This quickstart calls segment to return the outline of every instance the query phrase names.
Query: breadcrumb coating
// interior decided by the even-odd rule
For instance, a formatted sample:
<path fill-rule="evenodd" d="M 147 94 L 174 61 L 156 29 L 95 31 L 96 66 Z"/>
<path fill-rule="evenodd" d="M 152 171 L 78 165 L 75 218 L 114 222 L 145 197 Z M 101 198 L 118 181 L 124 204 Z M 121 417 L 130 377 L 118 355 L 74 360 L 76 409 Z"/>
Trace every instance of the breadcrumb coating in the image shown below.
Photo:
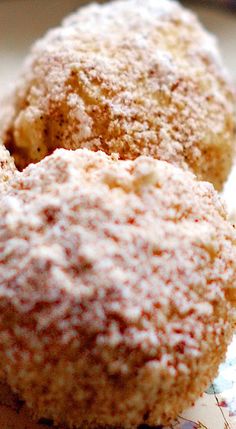
<path fill-rule="evenodd" d="M 22 169 L 31 162 L 37 162 L 61 146 L 68 149 L 85 148 L 104 151 L 108 154 L 118 153 L 121 159 L 134 159 L 140 155 L 147 155 L 170 162 L 185 169 L 189 168 L 201 179 L 211 181 L 217 189 L 221 189 L 230 169 L 234 142 L 234 95 L 220 60 L 215 40 L 201 26 L 194 15 L 173 1 L 139 0 L 113 2 L 105 5 L 91 5 L 80 10 L 65 20 L 62 26 L 51 31 L 33 47 L 9 103 L 7 119 L 2 130 L 4 142 L 14 156 L 18 168 Z"/>
<path fill-rule="evenodd" d="M 0 186 L 2 186 L 6 183 L 16 170 L 16 166 L 15 165 L 14 160 L 10 155 L 10 154 L 3 145 L 0 140 Z"/>
<path fill-rule="evenodd" d="M 21 173 L 17 172 L 0 197 L 0 366 L 4 380 L 23 398 L 36 416 L 53 419 L 57 423 L 80 428 L 117 427 L 129 429 L 143 423 L 153 425 L 166 424 L 200 395 L 215 375 L 231 338 L 232 307 L 230 301 L 236 285 L 235 231 L 228 221 L 220 199 L 210 183 L 198 182 L 193 175 L 165 162 L 146 157 L 140 157 L 133 161 L 120 161 L 101 152 L 82 150 L 71 151 L 60 149 L 39 163 L 30 165 Z"/>

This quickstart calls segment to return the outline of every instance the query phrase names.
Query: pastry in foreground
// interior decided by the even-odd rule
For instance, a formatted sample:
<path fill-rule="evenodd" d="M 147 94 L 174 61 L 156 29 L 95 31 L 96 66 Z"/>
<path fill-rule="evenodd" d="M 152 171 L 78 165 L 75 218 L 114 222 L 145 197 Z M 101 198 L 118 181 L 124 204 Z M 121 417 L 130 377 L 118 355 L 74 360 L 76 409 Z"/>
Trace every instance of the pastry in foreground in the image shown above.
<path fill-rule="evenodd" d="M 85 428 L 110 427 L 132 428 L 143 423 L 152 425 L 165 424 L 197 399 L 217 373 L 219 363 L 223 360 L 232 332 L 231 318 L 232 314 L 231 297 L 235 287 L 235 231 L 228 222 L 220 199 L 210 183 L 198 182 L 193 175 L 165 162 L 142 156 L 133 161 L 120 161 L 103 153 L 85 150 L 69 151 L 61 149 L 39 163 L 30 165 L 21 173 L 17 172 L 0 198 L 0 243 L 1 253 L 0 276 L 0 354 L 1 376 L 27 404 L 36 417 L 44 417 L 69 426 Z"/>
<path fill-rule="evenodd" d="M 108 154 L 118 153 L 121 159 L 134 159 L 140 155 L 147 155 L 170 162 L 185 169 L 190 168 L 199 178 L 212 182 L 217 189 L 221 189 L 231 167 L 234 139 L 234 99 L 232 89 L 220 59 L 215 41 L 201 26 L 194 15 L 175 2 L 166 0 L 129 0 L 85 7 L 65 20 L 61 26 L 51 31 L 33 47 L 7 107 L 7 118 L 1 131 L 5 144 L 14 156 L 19 170 L 32 162 L 37 162 L 60 146 L 68 149 L 85 148 L 104 151 Z"/>

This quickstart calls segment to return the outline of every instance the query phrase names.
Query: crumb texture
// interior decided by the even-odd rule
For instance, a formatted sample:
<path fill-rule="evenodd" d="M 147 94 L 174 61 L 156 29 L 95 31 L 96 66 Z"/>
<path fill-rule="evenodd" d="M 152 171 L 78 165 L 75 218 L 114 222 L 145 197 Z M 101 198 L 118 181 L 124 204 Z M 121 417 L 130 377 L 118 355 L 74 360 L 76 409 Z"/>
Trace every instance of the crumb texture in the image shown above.
<path fill-rule="evenodd" d="M 15 171 L 16 173 L 16 167 L 14 161 L 14 160 L 4 146 L 0 140 L 0 190 L 1 192 L 1 187 L 5 186 L 5 185 L 12 176 Z"/>
<path fill-rule="evenodd" d="M 121 159 L 134 159 L 140 155 L 147 155 L 170 162 L 185 169 L 189 168 L 201 179 L 210 181 L 220 190 L 227 176 L 231 166 L 234 137 L 233 93 L 220 59 L 215 41 L 200 25 L 194 15 L 175 2 L 166 0 L 130 0 L 113 2 L 106 5 L 93 5 L 83 8 L 63 21 L 62 26 L 48 32 L 44 38 L 35 44 L 26 62 L 21 76 L 11 96 L 1 131 L 4 143 L 13 155 L 18 168 L 22 169 L 31 162 L 37 162 L 60 147 L 69 149 L 84 148 L 104 151 L 108 154 L 118 153 Z"/>
<path fill-rule="evenodd" d="M 215 375 L 231 338 L 231 295 L 235 287 L 235 231 L 227 221 L 224 208 L 212 185 L 197 181 L 193 175 L 165 162 L 143 156 L 133 161 L 120 161 L 101 152 L 91 152 L 85 149 L 73 151 L 59 149 L 39 163 L 30 165 L 21 173 L 16 173 L 0 196 L 0 365 L 2 378 L 24 399 L 36 416 L 52 419 L 56 422 L 82 428 L 109 427 L 133 428 L 142 423 L 153 425 L 166 424 L 200 395 Z"/>

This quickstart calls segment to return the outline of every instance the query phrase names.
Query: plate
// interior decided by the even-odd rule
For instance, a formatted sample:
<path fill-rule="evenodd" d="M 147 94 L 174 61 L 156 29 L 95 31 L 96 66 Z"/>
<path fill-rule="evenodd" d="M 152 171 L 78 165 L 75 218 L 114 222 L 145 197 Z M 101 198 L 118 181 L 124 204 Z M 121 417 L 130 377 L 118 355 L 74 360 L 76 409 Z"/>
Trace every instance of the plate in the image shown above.
<path fill-rule="evenodd" d="M 44 0 L 1 0 L 0 5 L 0 57 L 1 61 L 0 76 L 0 93 L 4 92 L 9 84 L 14 81 L 24 57 L 33 41 L 40 36 L 49 28 L 58 24 L 62 17 L 76 9 L 82 2 L 77 0 L 52 0 L 48 2 Z M 229 349 L 226 361 L 220 368 L 219 376 L 194 406 L 185 412 L 167 429 L 236 429 L 236 335 Z M 236 85 L 236 59 L 235 52 L 236 30 L 236 14 L 219 9 L 207 8 L 198 3 L 185 2 L 198 13 L 202 21 L 209 30 L 217 34 L 220 46 L 225 63 L 229 69 Z M 27 409 L 6 386 L 0 384 L 0 429 L 47 429 L 51 427 L 49 421 L 33 422 Z M 225 188 L 224 196 L 230 211 L 234 212 L 236 205 L 236 166 Z"/>

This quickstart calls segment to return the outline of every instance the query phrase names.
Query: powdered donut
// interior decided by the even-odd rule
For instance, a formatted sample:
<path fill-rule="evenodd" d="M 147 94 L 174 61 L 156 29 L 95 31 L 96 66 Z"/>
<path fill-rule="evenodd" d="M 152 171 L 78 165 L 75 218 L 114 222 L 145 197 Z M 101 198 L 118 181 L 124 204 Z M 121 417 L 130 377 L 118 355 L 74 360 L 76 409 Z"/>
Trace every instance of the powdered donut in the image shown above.
<path fill-rule="evenodd" d="M 236 270 L 235 261 L 235 231 L 227 221 L 224 208 L 212 185 L 197 181 L 193 175 L 167 163 L 143 156 L 133 161 L 119 161 L 102 153 L 84 150 L 70 151 L 60 149 L 36 165 L 32 164 L 21 173 L 16 174 L 0 197 L 0 243 L 1 253 L 0 276 L 0 363 L 4 380 L 23 398 L 36 416 L 53 419 L 57 423 L 83 428 L 112 427 L 132 428 L 142 423 L 153 425 L 165 424 L 193 402 L 203 391 L 215 375 L 231 338 L 231 300 L 235 287 Z"/>
<path fill-rule="evenodd" d="M 36 162 L 59 147 L 70 149 L 85 148 L 104 151 L 108 154 L 118 153 L 121 159 L 134 159 L 140 155 L 147 155 L 173 163 L 185 169 L 190 168 L 200 179 L 209 180 L 220 190 L 227 176 L 231 166 L 234 135 L 233 93 L 219 58 L 215 41 L 201 26 L 192 14 L 173 1 L 139 0 L 129 0 L 85 7 L 65 20 L 61 27 L 51 31 L 33 47 L 9 104 L 8 117 L 2 130 L 4 142 L 15 158 L 18 168 L 22 169 L 31 162 Z"/>

